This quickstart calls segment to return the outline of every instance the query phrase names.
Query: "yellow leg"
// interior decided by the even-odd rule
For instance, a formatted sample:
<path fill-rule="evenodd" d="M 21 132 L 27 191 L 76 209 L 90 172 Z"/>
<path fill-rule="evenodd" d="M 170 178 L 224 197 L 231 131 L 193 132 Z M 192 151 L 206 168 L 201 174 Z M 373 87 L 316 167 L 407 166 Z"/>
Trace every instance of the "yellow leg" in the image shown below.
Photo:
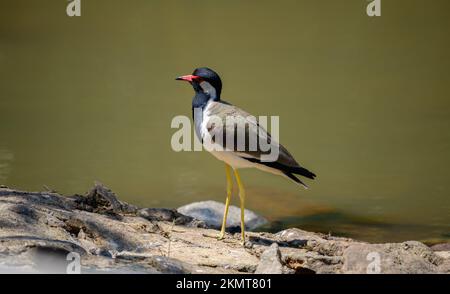
<path fill-rule="evenodd" d="M 245 190 L 237 170 L 234 170 L 234 172 L 239 189 L 239 193 L 241 210 L 241 232 L 242 242 L 244 245 L 245 241 L 245 223 L 244 219 L 245 199 Z"/>
<path fill-rule="evenodd" d="M 232 186 L 231 167 L 227 164 L 225 164 L 226 175 L 227 181 L 227 196 L 226 200 L 224 213 L 221 231 L 219 237 L 219 239 L 223 239 L 225 234 L 227 217 L 231 198 L 232 192 Z"/>

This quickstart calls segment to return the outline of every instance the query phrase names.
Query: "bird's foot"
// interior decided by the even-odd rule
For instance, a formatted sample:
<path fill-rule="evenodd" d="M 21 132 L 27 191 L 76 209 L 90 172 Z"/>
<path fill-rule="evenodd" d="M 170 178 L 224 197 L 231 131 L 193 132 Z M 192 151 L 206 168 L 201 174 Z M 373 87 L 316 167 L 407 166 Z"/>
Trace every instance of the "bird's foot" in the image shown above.
<path fill-rule="evenodd" d="M 241 235 L 241 239 L 240 243 L 244 248 L 246 244 L 246 239 L 245 234 L 242 230 Z"/>
<path fill-rule="evenodd" d="M 245 240 L 247 241 L 240 241 L 240 245 L 243 247 L 245 248 L 243 249 L 252 249 L 253 247 L 253 243 L 251 241 Z"/>

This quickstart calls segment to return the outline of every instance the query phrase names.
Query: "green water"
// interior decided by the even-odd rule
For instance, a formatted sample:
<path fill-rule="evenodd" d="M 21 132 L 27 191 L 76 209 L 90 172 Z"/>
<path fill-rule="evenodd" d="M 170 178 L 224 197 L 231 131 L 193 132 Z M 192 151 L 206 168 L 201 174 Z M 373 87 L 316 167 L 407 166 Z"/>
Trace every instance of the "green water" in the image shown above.
<path fill-rule="evenodd" d="M 44 185 L 66 194 L 85 193 L 96 179 L 109 186 L 124 200 L 142 206 L 175 207 L 194 201 L 210 199 L 225 200 L 225 178 L 223 165 L 205 152 L 173 152 L 170 145 L 172 118 L 177 115 L 191 115 L 192 90 L 188 85 L 173 81 L 176 76 L 191 73 L 196 66 L 210 66 L 220 73 L 224 82 L 223 98 L 256 115 L 280 115 L 281 141 L 302 164 L 319 175 L 307 192 L 283 178 L 253 170 L 244 170 L 241 175 L 248 190 L 247 207 L 272 220 L 269 228 L 275 230 L 293 226 L 373 241 L 450 240 L 450 31 L 450 1 L 382 0 L 382 17 L 370 18 L 365 13 L 366 0 L 282 1 L 149 1 L 82 1 L 82 17 L 69 18 L 65 12 L 67 1 L 0 0 L 0 184 L 25 190 L 42 190 Z"/>

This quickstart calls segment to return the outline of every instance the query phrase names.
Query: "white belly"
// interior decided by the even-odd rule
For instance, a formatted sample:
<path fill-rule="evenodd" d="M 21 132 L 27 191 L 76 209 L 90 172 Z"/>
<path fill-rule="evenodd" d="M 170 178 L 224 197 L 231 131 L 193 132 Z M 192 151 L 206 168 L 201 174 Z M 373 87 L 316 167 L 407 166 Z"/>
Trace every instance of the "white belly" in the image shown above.
<path fill-rule="evenodd" d="M 234 169 L 255 167 L 255 164 L 236 155 L 231 151 L 210 151 L 210 153 L 218 159 L 226 163 L 232 167 Z"/>

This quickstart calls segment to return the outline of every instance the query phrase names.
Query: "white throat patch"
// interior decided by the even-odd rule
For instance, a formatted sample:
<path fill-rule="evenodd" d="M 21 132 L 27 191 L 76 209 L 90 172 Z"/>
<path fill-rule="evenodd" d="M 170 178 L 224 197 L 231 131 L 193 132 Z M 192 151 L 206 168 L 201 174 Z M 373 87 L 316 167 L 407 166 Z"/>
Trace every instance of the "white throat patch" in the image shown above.
<path fill-rule="evenodd" d="M 202 81 L 200 84 L 201 87 L 205 93 L 209 95 L 212 99 L 215 99 L 217 94 L 216 95 L 216 90 L 210 83 L 206 81 Z"/>

